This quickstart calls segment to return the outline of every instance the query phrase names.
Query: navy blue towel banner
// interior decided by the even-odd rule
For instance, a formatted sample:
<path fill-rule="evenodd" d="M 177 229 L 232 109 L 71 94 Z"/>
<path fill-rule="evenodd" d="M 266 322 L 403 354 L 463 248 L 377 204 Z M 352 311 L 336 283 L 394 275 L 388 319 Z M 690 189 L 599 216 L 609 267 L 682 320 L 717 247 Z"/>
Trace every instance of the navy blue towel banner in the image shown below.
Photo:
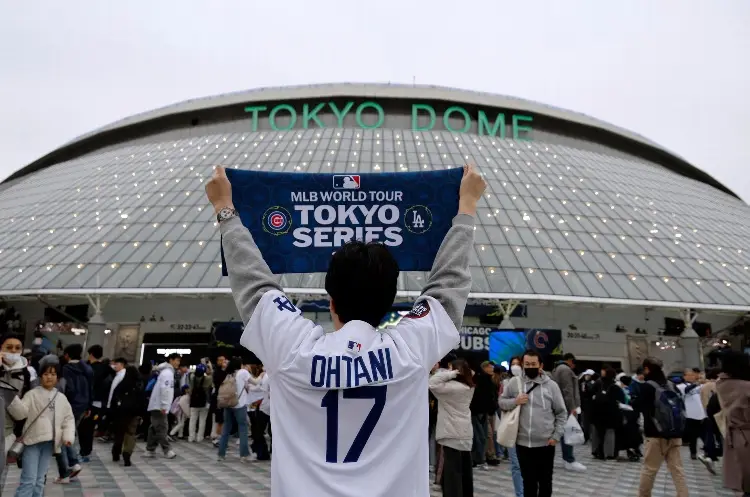
<path fill-rule="evenodd" d="M 232 185 L 233 202 L 242 222 L 250 231 L 265 260 L 274 274 L 326 272 L 333 252 L 351 239 L 381 242 L 388 246 L 403 271 L 429 271 L 442 241 L 458 209 L 458 197 L 463 168 L 452 168 L 447 170 L 399 173 L 340 174 L 304 173 L 282 173 L 228 169 L 226 173 Z M 222 275 L 228 275 L 222 246 Z"/>

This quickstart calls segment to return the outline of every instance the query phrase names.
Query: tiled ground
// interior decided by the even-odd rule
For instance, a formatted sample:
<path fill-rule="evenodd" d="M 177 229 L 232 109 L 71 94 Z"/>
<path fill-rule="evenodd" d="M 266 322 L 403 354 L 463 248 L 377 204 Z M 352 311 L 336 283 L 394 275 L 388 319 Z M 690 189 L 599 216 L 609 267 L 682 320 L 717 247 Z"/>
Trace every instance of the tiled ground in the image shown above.
<path fill-rule="evenodd" d="M 173 446 L 179 457 L 173 460 L 142 458 L 142 445 L 134 460 L 134 466 L 130 468 L 112 462 L 108 445 L 97 443 L 91 463 L 86 464 L 79 481 L 65 486 L 51 483 L 57 474 L 53 463 L 49 474 L 45 497 L 133 497 L 138 496 L 157 497 L 170 496 L 201 497 L 270 496 L 270 462 L 240 463 L 234 445 L 225 463 L 216 462 L 216 451 L 209 443 L 195 444 L 179 442 Z M 554 497 L 632 497 L 637 495 L 640 467 L 638 463 L 593 461 L 588 454 L 588 447 L 577 448 L 579 461 L 589 466 L 585 474 L 565 472 L 559 457 L 556 462 L 554 485 Z M 503 463 L 499 467 L 475 471 L 475 496 L 480 497 L 509 497 L 514 496 L 509 463 Z M 683 454 L 691 497 L 733 497 L 733 493 L 721 488 L 721 476 L 711 476 L 699 462 L 690 460 L 687 454 Z M 675 492 L 669 475 L 664 467 L 658 476 L 653 497 L 673 496 Z M 19 470 L 13 467 L 6 476 L 1 496 L 12 496 L 18 483 Z M 432 496 L 441 496 L 440 490 L 433 487 Z"/>

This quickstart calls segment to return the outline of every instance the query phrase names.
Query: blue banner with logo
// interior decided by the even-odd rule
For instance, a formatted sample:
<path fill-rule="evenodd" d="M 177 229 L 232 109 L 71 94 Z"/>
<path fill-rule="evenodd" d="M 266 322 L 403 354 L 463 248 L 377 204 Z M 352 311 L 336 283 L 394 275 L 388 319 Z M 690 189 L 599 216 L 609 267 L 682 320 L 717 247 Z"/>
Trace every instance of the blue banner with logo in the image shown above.
<path fill-rule="evenodd" d="M 226 173 L 232 185 L 233 202 L 242 222 L 250 231 L 265 260 L 274 274 L 326 272 L 333 252 L 351 239 L 383 242 L 395 257 L 401 271 L 429 271 L 441 243 L 458 209 L 458 195 L 463 168 L 452 168 L 447 170 L 399 173 L 340 174 L 300 173 L 281 173 L 227 169 Z M 222 247 L 222 273 L 227 275 Z"/>

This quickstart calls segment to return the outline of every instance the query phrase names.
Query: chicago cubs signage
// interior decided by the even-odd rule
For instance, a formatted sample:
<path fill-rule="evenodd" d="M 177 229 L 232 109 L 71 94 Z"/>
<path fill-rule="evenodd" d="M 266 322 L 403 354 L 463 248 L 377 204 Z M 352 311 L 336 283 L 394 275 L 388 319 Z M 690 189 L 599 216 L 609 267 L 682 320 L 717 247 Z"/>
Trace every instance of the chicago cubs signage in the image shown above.
<path fill-rule="evenodd" d="M 351 239 L 380 242 L 390 248 L 402 271 L 429 271 L 438 249 L 458 209 L 458 189 L 463 174 L 462 167 L 440 171 L 404 173 L 339 174 L 278 173 L 227 169 L 227 175 L 232 185 L 233 201 L 243 223 L 250 231 L 263 256 L 273 273 L 326 272 L 332 253 Z M 221 268 L 226 276 L 226 263 Z"/>

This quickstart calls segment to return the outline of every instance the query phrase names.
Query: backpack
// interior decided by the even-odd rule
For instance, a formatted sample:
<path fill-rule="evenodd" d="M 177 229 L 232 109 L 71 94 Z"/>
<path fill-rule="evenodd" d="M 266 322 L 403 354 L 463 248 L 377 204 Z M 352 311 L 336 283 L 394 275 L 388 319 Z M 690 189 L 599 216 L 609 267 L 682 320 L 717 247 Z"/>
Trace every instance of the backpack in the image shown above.
<path fill-rule="evenodd" d="M 145 388 L 145 393 L 149 394 L 153 391 L 154 387 L 158 380 L 159 373 L 157 371 L 156 373 L 152 373 L 152 374 L 148 381 Z"/>
<path fill-rule="evenodd" d="M 664 386 L 660 385 L 654 381 L 647 382 L 655 389 L 654 404 L 654 411 L 651 419 L 659 437 L 668 439 L 681 438 L 685 429 L 686 421 L 685 405 L 681 395 L 670 381 Z"/>
<path fill-rule="evenodd" d="M 190 406 L 193 408 L 202 408 L 206 407 L 208 400 L 205 387 L 204 388 L 206 377 L 204 376 L 199 379 L 194 377 L 191 383 L 190 402 Z"/>
<path fill-rule="evenodd" d="M 236 406 L 239 400 L 237 394 L 236 383 L 234 374 L 232 374 L 227 376 L 218 389 L 217 402 L 217 407 L 222 409 L 225 408 L 232 408 Z"/>

